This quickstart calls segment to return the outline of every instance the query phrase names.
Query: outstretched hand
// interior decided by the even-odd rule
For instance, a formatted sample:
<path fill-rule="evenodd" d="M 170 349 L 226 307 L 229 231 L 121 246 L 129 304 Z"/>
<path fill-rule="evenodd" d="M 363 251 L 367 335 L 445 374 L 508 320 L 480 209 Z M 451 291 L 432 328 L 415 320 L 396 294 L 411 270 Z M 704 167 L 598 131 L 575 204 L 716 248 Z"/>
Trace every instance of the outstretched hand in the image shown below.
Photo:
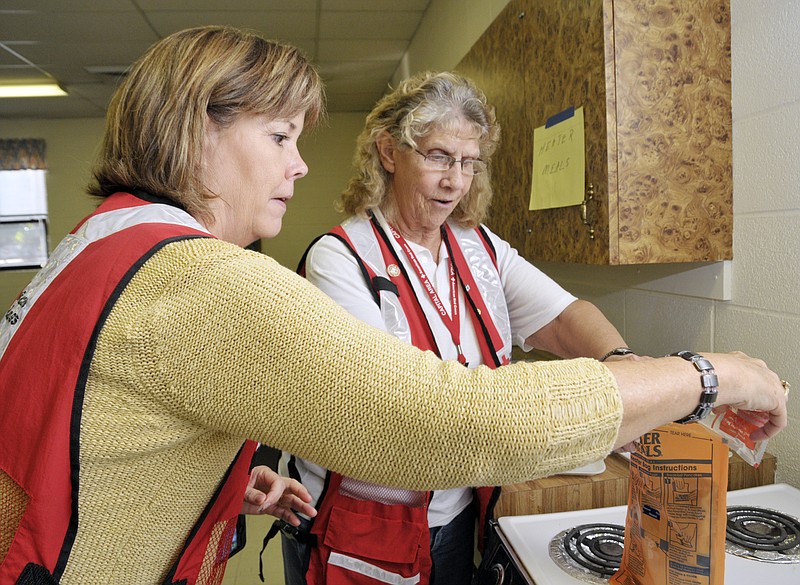
<path fill-rule="evenodd" d="M 787 426 L 788 420 L 787 406 L 788 398 L 788 384 L 780 380 L 777 374 L 770 370 L 762 360 L 750 357 L 741 352 L 736 351 L 725 354 L 712 354 L 715 365 L 719 362 L 724 368 L 726 359 L 739 371 L 731 370 L 736 373 L 726 375 L 726 389 L 724 400 L 730 406 L 746 414 L 748 420 L 756 425 L 756 429 L 752 432 L 750 438 L 755 441 L 768 439 Z M 740 395 L 738 398 L 732 398 L 737 395 L 737 389 Z M 731 399 L 726 395 L 731 393 Z"/>
<path fill-rule="evenodd" d="M 311 496 L 305 487 L 294 479 L 283 477 L 268 467 L 263 465 L 254 467 L 251 471 L 250 478 L 245 494 L 242 510 L 242 514 L 269 514 L 285 521 L 294 526 L 299 526 L 300 520 L 295 513 L 301 513 L 309 517 L 317 516 L 315 508 L 309 504 Z"/>

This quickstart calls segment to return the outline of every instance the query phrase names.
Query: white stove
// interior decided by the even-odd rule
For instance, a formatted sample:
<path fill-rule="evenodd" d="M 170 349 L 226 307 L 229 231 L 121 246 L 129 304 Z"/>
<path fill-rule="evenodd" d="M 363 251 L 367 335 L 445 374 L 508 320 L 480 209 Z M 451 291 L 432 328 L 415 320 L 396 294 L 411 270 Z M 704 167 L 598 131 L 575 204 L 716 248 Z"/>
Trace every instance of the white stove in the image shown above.
<path fill-rule="evenodd" d="M 556 536 L 566 534 L 579 525 L 600 523 L 618 525 L 625 528 L 626 506 L 537 515 L 501 517 L 497 522 L 496 530 L 501 542 L 489 554 L 494 554 L 498 561 L 488 563 L 497 569 L 480 581 L 484 583 L 500 583 L 523 582 L 536 585 L 576 585 L 607 582 L 608 577 L 601 578 L 582 574 L 579 569 L 577 578 L 560 566 L 558 550 L 551 555 L 551 544 Z M 737 544 L 725 543 L 728 550 L 725 556 L 725 585 L 752 585 L 763 582 L 773 585 L 800 584 L 800 546 L 800 539 L 789 537 L 789 550 L 776 553 L 755 553 L 769 560 L 742 557 Z M 756 507 L 778 512 L 788 517 L 789 521 L 800 519 L 800 490 L 786 484 L 776 484 L 728 492 L 727 503 L 730 518 L 731 507 L 737 506 Z M 621 537 L 619 545 L 611 539 L 605 545 L 611 553 L 621 552 Z M 772 520 L 756 524 L 757 531 L 766 531 Z M 795 524 L 791 530 L 798 528 L 800 524 Z"/>

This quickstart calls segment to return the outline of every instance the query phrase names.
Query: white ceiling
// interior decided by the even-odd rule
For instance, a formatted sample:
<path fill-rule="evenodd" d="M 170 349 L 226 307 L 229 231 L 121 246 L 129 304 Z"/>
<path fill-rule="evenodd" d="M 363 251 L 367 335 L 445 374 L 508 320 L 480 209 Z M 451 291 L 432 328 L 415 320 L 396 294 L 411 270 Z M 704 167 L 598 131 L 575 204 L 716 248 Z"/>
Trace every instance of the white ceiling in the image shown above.
<path fill-rule="evenodd" d="M 0 118 L 63 118 L 102 117 L 120 72 L 137 58 L 155 41 L 183 28 L 211 24 L 223 24 L 256 30 L 264 36 L 293 44 L 303 49 L 319 67 L 326 84 L 329 111 L 368 111 L 384 92 L 421 20 L 430 0 L 0 0 L 0 81 L 41 81 L 52 77 L 69 93 L 67 97 L 0 99 Z"/>

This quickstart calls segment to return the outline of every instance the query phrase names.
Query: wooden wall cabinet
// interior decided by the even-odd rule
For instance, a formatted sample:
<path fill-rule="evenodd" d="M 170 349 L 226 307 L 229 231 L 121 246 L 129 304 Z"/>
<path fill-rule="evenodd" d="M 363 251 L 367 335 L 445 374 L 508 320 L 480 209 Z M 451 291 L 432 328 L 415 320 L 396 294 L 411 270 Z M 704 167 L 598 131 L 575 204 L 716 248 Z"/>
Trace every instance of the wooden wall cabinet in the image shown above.
<path fill-rule="evenodd" d="M 616 265 L 716 261 L 732 258 L 732 156 L 730 18 L 729 0 L 512 0 L 456 68 L 474 80 L 485 92 L 496 109 L 501 128 L 501 144 L 493 160 L 494 203 L 488 224 L 530 260 Z M 593 239 L 578 206 L 529 212 L 534 129 L 570 106 L 584 108 L 586 140 L 586 182 L 594 188 L 586 207 L 586 221 L 593 229 Z"/>

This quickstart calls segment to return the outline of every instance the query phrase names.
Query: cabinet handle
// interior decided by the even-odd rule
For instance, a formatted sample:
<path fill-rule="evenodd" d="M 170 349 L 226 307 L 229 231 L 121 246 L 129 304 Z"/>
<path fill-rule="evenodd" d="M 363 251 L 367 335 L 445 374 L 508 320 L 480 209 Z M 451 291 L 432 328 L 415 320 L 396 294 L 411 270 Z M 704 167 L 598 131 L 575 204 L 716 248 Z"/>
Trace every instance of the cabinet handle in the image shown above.
<path fill-rule="evenodd" d="M 588 220 L 588 203 L 594 199 L 594 188 L 593 183 L 589 182 L 587 185 L 586 197 L 580 205 L 580 214 L 582 223 L 588 227 L 589 237 L 590 241 L 595 239 L 595 231 L 593 223 Z"/>

